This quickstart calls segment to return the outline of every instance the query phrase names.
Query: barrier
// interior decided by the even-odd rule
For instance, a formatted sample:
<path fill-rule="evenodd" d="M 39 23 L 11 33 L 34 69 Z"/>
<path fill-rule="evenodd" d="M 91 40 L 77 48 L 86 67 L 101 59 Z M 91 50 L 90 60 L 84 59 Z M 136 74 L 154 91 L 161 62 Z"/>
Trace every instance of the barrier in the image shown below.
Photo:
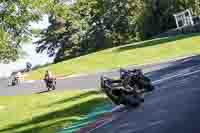
<path fill-rule="evenodd" d="M 180 28 L 172 29 L 166 32 L 156 35 L 154 38 L 160 38 L 164 37 L 175 36 L 183 34 L 188 34 L 200 32 L 200 23 L 198 23 L 196 24 L 187 26 Z"/>

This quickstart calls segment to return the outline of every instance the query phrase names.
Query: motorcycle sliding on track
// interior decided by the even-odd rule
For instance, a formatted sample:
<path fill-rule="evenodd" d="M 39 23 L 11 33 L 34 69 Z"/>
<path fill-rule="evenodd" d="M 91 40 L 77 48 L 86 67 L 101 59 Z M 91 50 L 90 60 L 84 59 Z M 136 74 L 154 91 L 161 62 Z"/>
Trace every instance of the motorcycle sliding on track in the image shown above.
<path fill-rule="evenodd" d="M 112 79 L 105 76 L 101 76 L 101 88 L 103 91 L 109 98 L 112 102 L 118 105 L 122 104 L 126 106 L 136 107 L 137 106 L 144 102 L 144 93 L 147 92 L 154 90 L 154 86 L 151 83 L 150 79 L 144 75 L 140 69 L 126 70 L 128 69 L 120 69 L 120 78 L 118 79 Z"/>

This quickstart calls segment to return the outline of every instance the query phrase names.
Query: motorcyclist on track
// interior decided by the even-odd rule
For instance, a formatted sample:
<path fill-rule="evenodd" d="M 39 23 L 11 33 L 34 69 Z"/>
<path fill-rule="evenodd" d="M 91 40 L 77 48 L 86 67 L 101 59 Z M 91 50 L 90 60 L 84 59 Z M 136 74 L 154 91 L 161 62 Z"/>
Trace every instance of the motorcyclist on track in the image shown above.
<path fill-rule="evenodd" d="M 22 76 L 21 72 L 18 72 L 14 75 L 13 76 L 11 80 L 11 85 L 16 85 L 20 83 L 22 79 L 23 76 Z"/>
<path fill-rule="evenodd" d="M 32 67 L 32 64 L 29 62 L 27 62 L 26 65 L 26 70 L 27 72 L 31 71 Z"/>
<path fill-rule="evenodd" d="M 54 82 L 56 79 L 53 75 L 51 71 L 47 70 L 46 71 L 44 76 L 44 80 L 46 84 L 46 87 L 49 88 L 49 84 L 55 83 Z"/>
<path fill-rule="evenodd" d="M 133 94 L 135 98 L 140 99 L 140 101 L 144 101 L 143 95 L 139 92 L 141 91 L 140 89 L 140 85 L 139 87 L 137 79 L 132 79 L 135 78 L 136 74 L 135 76 L 136 73 L 130 73 L 126 76 L 125 77 L 122 82 L 123 85 L 126 92 L 131 93 Z"/>
<path fill-rule="evenodd" d="M 150 84 L 150 79 L 145 76 L 144 75 L 140 69 L 134 69 L 134 70 L 127 72 L 127 76 L 123 76 L 125 77 L 124 79 L 124 83 L 130 85 L 130 86 L 134 86 L 135 84 L 137 85 L 137 89 L 140 91 L 151 91 L 155 88 Z"/>
<path fill-rule="evenodd" d="M 21 72 L 18 72 L 15 76 L 15 78 L 18 82 L 22 80 L 22 76 L 23 77 Z"/>

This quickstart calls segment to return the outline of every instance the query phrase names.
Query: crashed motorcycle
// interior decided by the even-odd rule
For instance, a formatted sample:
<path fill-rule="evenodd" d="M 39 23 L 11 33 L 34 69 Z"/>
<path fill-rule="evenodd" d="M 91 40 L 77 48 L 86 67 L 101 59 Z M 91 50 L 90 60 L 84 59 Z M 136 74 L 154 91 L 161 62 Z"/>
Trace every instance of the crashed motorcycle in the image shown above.
<path fill-rule="evenodd" d="M 124 104 L 126 106 L 137 106 L 144 102 L 144 93 L 148 91 L 152 91 L 154 88 L 152 84 L 151 83 L 150 79 L 144 76 L 141 70 L 132 70 L 120 69 L 120 78 L 118 79 L 112 79 L 105 76 L 101 76 L 101 87 L 103 91 L 109 98 L 114 103 L 118 105 L 120 104 Z"/>
<path fill-rule="evenodd" d="M 124 82 L 124 83 L 128 82 L 126 83 L 130 85 L 130 86 L 134 86 L 136 84 L 138 85 L 138 89 L 141 91 L 148 92 L 153 91 L 155 88 L 152 84 L 150 79 L 146 76 L 143 73 L 140 69 L 135 69 L 129 70 L 131 69 L 125 69 L 121 68 L 120 71 L 120 79 L 125 81 Z"/>
<path fill-rule="evenodd" d="M 110 98 L 112 102 L 118 105 L 122 104 L 126 106 L 137 106 L 142 102 L 144 101 L 143 97 L 136 91 L 136 88 L 133 88 L 129 86 L 129 89 L 127 86 L 127 88 L 123 86 L 122 80 L 116 80 L 108 78 L 104 76 L 102 76 L 101 79 L 101 87 L 104 93 Z"/>

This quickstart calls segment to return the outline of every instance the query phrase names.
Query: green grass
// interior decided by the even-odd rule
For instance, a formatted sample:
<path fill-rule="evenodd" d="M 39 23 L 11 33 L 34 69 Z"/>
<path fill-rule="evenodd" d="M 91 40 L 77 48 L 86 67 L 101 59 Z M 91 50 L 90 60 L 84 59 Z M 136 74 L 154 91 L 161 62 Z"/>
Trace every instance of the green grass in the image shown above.
<path fill-rule="evenodd" d="M 183 35 L 175 37 L 156 39 L 146 41 L 137 43 L 133 43 L 128 45 L 123 46 L 109 49 L 94 53 L 84 56 L 61 62 L 61 63 L 54 64 L 47 67 L 41 68 L 37 70 L 30 73 L 27 77 L 27 79 L 41 79 L 44 74 L 44 72 L 47 68 L 53 72 L 57 76 L 63 75 L 67 75 L 83 73 L 91 73 L 97 71 L 107 70 L 118 67 L 123 67 L 134 64 L 135 65 L 147 63 L 154 63 L 159 61 L 187 55 L 196 54 L 200 53 L 200 34 L 193 34 L 191 35 Z"/>
<path fill-rule="evenodd" d="M 29 96 L 22 96 L 4 97 L 0 97 L 0 132 L 3 133 L 55 133 L 57 130 L 70 125 L 73 123 L 83 119 L 81 118 L 94 110 L 96 106 L 100 106 L 106 104 L 108 101 L 100 92 L 96 91 L 75 91 L 71 92 L 67 91 L 65 92 L 53 92 L 40 94 L 36 94 Z"/>

